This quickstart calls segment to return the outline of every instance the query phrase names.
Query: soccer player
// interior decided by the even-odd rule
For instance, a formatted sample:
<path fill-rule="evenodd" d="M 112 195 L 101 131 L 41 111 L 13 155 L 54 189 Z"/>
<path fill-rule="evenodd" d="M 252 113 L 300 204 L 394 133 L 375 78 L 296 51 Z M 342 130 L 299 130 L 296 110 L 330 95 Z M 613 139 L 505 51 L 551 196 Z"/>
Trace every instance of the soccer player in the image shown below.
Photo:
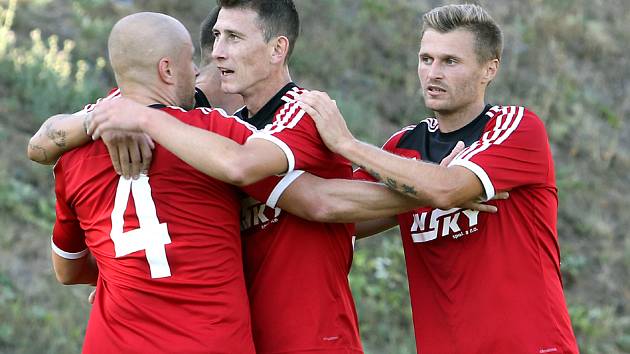
<path fill-rule="evenodd" d="M 476 5 L 450 5 L 433 9 L 424 15 L 419 54 L 418 73 L 426 106 L 434 111 L 436 116 L 400 130 L 387 141 L 382 150 L 353 139 L 334 102 L 322 93 L 310 92 L 301 98 L 303 106 L 316 122 L 320 133 L 328 147 L 362 167 L 355 177 L 383 181 L 392 188 L 412 196 L 433 200 L 440 208 L 422 208 L 397 216 L 405 252 L 418 353 L 578 353 L 563 293 L 557 232 L 557 191 L 552 157 L 544 125 L 533 112 L 523 107 L 485 104 L 485 91 L 499 69 L 503 44 L 501 30 L 484 9 Z M 510 190 L 510 200 L 498 202 L 500 213 L 482 214 L 453 207 L 463 200 L 477 197 L 490 198 L 499 190 Z M 446 168 L 418 161 L 440 161 L 460 139 L 468 146 Z M 382 220 L 383 225 L 395 223 L 396 219 Z"/>
<path fill-rule="evenodd" d="M 98 291 L 90 316 L 83 348 L 83 353 L 254 353 L 249 308 L 243 271 L 238 209 L 240 198 L 234 187 L 200 173 L 158 145 L 149 173 L 134 181 L 119 177 L 112 168 L 106 146 L 99 140 L 64 154 L 55 167 L 56 218 L 52 239 L 54 268 L 62 283 L 96 283 Z M 193 47 L 188 32 L 177 20 L 165 15 L 153 13 L 138 13 L 122 19 L 113 27 L 108 44 L 111 62 L 120 89 L 125 96 L 156 109 L 161 109 L 189 124 L 244 140 L 251 132 L 233 117 L 229 119 L 219 111 L 197 110 L 182 114 L 193 105 L 196 68 L 192 61 Z M 86 258 L 88 251 L 96 259 L 96 264 Z"/>

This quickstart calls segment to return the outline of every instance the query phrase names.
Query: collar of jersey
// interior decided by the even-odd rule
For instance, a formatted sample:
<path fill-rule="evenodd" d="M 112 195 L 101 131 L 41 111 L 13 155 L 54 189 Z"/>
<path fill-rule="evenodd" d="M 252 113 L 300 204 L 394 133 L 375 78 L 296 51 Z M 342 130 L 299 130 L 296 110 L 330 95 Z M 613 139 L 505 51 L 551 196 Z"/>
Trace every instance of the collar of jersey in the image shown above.
<path fill-rule="evenodd" d="M 436 133 L 438 140 L 445 141 L 467 141 L 467 137 L 472 133 L 479 131 L 479 125 L 485 125 L 489 117 L 486 114 L 493 105 L 487 104 L 482 112 L 473 120 L 465 126 L 457 130 L 448 133 L 444 133 L 438 130 Z"/>
<path fill-rule="evenodd" d="M 268 124 L 273 122 L 273 118 L 275 113 L 280 107 L 286 103 L 282 98 L 290 90 L 298 86 L 294 83 L 290 82 L 281 89 L 252 117 L 248 117 L 249 113 L 247 107 L 246 107 L 235 113 L 235 115 L 253 125 L 258 129 L 263 129 Z"/>

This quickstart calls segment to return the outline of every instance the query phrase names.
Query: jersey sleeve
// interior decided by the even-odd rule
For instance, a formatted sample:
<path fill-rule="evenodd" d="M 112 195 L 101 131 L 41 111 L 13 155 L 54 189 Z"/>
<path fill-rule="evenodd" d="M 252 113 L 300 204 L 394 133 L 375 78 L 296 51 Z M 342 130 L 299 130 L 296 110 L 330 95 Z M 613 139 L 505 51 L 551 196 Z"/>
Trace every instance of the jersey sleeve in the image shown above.
<path fill-rule="evenodd" d="M 203 118 L 209 119 L 207 129 L 210 131 L 228 138 L 240 144 L 244 144 L 245 142 L 256 130 L 254 126 L 235 116 L 231 116 L 221 109 L 198 108 L 191 111 L 204 116 Z"/>
<path fill-rule="evenodd" d="M 81 227 L 74 211 L 67 200 L 65 190 L 65 179 L 63 171 L 63 158 L 57 164 L 54 169 L 55 179 L 56 209 L 56 219 L 53 230 L 51 245 L 54 252 L 61 257 L 67 259 L 78 259 L 87 255 L 88 251 L 85 241 L 85 235 Z"/>
<path fill-rule="evenodd" d="M 404 128 L 398 131 L 389 138 L 382 147 L 382 149 L 391 153 L 395 153 L 395 150 L 398 144 L 406 132 L 415 128 L 415 124 Z M 353 171 L 353 179 L 358 180 L 363 180 L 367 181 L 378 182 L 379 181 L 375 178 L 367 171 L 363 168 L 358 168 Z"/>
<path fill-rule="evenodd" d="M 480 139 L 465 149 L 453 160 L 449 166 L 462 166 L 473 172 L 482 183 L 487 199 L 491 199 L 497 191 L 508 190 L 526 185 L 543 184 L 548 180 L 549 174 L 553 173 L 551 155 L 546 131 L 542 122 L 535 114 L 522 107 L 499 107 L 493 119 L 489 121 L 485 131 Z"/>
<path fill-rule="evenodd" d="M 289 186 L 300 176 L 305 172 L 297 169 L 288 173 L 283 176 L 271 176 L 250 185 L 241 188 L 243 191 L 258 201 L 265 202 L 266 205 L 272 208 L 275 208 L 280 197 Z"/>
<path fill-rule="evenodd" d="M 326 166 L 337 156 L 327 148 L 318 133 L 315 123 L 309 115 L 302 109 L 298 106 L 297 102 L 293 101 L 285 104 L 274 117 L 273 123 L 262 130 L 252 135 L 250 139 L 258 138 L 270 141 L 278 146 L 285 153 L 288 163 L 288 173 L 294 170 L 312 170 L 322 166 Z"/>

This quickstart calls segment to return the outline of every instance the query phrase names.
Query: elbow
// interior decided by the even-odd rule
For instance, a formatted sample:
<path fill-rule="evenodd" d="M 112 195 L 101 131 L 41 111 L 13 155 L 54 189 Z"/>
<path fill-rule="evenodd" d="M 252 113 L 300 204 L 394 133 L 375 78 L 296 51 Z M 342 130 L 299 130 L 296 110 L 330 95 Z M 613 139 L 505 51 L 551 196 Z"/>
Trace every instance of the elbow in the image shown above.
<path fill-rule="evenodd" d="M 261 173 L 261 170 L 257 159 L 253 159 L 246 156 L 242 156 L 237 158 L 228 158 L 224 159 L 226 165 L 223 166 L 223 171 L 225 171 L 225 176 L 226 182 L 239 187 L 246 186 L 255 183 L 268 176 Z"/>
<path fill-rule="evenodd" d="M 32 137 L 29 141 L 27 148 L 27 156 L 31 161 L 42 164 L 49 165 L 54 163 L 55 161 L 50 159 L 46 151 L 43 147 L 39 146 L 35 140 L 35 137 Z"/>
<path fill-rule="evenodd" d="M 225 178 L 227 183 L 240 187 L 241 187 L 257 182 L 251 178 L 250 179 L 250 174 L 247 168 L 240 164 L 237 163 L 230 166 L 226 166 L 226 174 Z"/>
<path fill-rule="evenodd" d="M 65 285 L 73 285 L 78 284 L 78 280 L 76 276 L 72 274 L 67 273 L 59 272 L 56 271 L 55 273 L 57 281 L 62 284 Z"/>

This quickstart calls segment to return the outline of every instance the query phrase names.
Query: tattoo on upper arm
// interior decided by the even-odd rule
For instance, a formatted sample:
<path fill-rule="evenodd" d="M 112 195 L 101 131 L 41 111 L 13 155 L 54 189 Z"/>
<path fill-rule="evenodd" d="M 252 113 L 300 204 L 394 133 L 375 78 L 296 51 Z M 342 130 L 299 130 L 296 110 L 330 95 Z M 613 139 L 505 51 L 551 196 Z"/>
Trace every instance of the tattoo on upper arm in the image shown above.
<path fill-rule="evenodd" d="M 48 154 L 45 148 L 35 144 L 29 143 L 29 147 L 30 149 L 38 152 L 39 154 L 38 156 L 34 158 L 34 161 L 39 162 L 39 163 L 48 161 Z"/>
<path fill-rule="evenodd" d="M 65 130 L 55 129 L 52 125 L 51 123 L 47 123 L 46 125 L 45 123 L 45 128 L 46 136 L 52 141 L 59 147 L 61 148 L 65 148 L 66 146 L 66 141 L 67 133 Z"/>

